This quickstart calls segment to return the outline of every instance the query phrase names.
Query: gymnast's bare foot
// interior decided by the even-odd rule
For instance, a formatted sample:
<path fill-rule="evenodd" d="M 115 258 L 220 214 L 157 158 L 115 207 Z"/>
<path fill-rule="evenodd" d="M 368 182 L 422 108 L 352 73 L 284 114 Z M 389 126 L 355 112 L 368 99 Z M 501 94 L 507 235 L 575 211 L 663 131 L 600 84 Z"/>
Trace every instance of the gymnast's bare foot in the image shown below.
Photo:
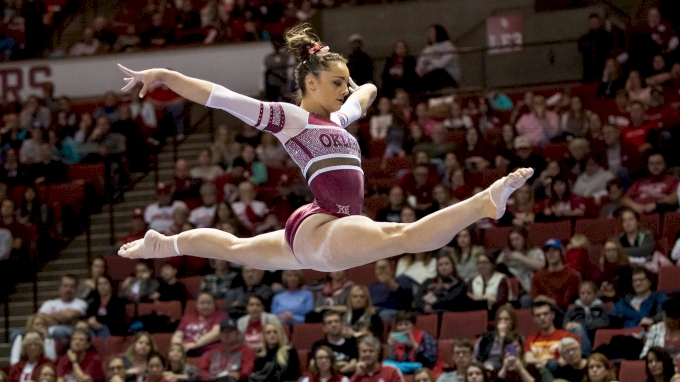
<path fill-rule="evenodd" d="M 148 230 L 143 239 L 137 240 L 123 245 L 118 251 L 118 255 L 127 258 L 134 259 L 145 258 L 143 259 L 154 258 L 163 258 L 175 256 L 177 255 L 172 238 L 161 234 L 153 230 Z"/>
<path fill-rule="evenodd" d="M 527 180 L 533 175 L 534 171 L 532 168 L 521 168 L 498 180 L 492 184 L 489 188 L 490 203 L 488 212 L 488 216 L 497 219 L 501 218 L 505 212 L 507 201 L 512 193 L 526 183 Z"/>

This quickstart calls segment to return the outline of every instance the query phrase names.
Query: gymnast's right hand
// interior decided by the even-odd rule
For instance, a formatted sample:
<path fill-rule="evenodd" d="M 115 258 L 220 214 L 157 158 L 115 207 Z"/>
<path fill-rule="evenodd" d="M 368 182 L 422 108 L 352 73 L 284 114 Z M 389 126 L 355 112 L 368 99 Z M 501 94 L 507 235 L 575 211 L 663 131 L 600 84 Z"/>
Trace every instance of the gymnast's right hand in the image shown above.
<path fill-rule="evenodd" d="M 151 87 L 162 82 L 162 78 L 161 77 L 165 70 L 163 69 L 151 69 L 137 72 L 129 69 L 119 64 L 118 65 L 119 69 L 129 76 L 125 78 L 127 85 L 120 90 L 125 91 L 132 89 L 137 82 L 141 82 L 144 85 L 139 93 L 140 98 L 144 96 Z"/>

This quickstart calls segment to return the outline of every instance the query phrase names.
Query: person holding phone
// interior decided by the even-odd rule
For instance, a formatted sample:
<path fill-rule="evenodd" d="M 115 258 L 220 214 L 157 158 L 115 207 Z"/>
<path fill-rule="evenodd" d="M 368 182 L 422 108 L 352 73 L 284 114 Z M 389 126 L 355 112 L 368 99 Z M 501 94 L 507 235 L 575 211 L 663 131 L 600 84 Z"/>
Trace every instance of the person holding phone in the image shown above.
<path fill-rule="evenodd" d="M 433 336 L 426 332 L 415 328 L 416 316 L 414 312 L 404 311 L 399 311 L 395 317 L 395 330 L 391 332 L 388 339 L 389 353 L 386 358 L 398 362 L 419 362 L 425 367 L 431 368 L 435 365 L 437 358 L 437 341 Z"/>
<path fill-rule="evenodd" d="M 541 374 L 537 368 L 531 364 L 525 364 L 523 360 L 523 342 L 518 332 L 510 332 L 504 338 L 502 346 L 502 365 L 497 377 L 497 381 L 510 381 L 533 382 L 541 380 Z M 542 373 L 550 373 L 544 367 Z"/>

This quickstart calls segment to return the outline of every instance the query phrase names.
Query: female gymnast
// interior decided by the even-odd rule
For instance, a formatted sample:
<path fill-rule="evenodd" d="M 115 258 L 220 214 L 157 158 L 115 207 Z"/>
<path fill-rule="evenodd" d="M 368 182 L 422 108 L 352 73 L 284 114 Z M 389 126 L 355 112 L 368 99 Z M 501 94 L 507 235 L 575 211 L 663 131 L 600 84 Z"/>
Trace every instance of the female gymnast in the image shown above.
<path fill-rule="evenodd" d="M 263 234 L 250 238 L 240 238 L 215 229 L 195 229 L 170 237 L 151 230 L 142 239 L 123 245 L 118 253 L 125 258 L 158 258 L 176 256 L 181 254 L 226 260 L 260 269 L 313 269 L 325 272 L 343 270 L 405 253 L 416 253 L 438 249 L 447 244 L 461 229 L 484 217 L 500 218 L 503 214 L 509 195 L 533 175 L 533 169 L 520 169 L 497 181 L 486 190 L 464 201 L 436 212 L 410 224 L 375 222 L 361 215 L 363 206 L 364 178 L 360 160 L 361 156 L 358 143 L 344 128 L 364 114 L 375 98 L 378 89 L 372 84 L 358 86 L 352 81 L 344 58 L 321 44 L 308 25 L 303 24 L 286 33 L 287 46 L 300 61 L 295 70 L 295 79 L 298 90 L 299 107 L 288 103 L 262 102 L 233 92 L 219 85 L 163 69 L 152 69 L 136 72 L 119 65 L 120 69 L 129 76 L 123 91 L 129 90 L 138 82 L 144 84 L 139 96 L 144 96 L 151 86 L 162 83 L 183 97 L 206 106 L 224 110 L 259 129 L 273 134 L 280 140 L 291 157 L 301 169 L 315 197 L 314 202 L 299 208 L 289 217 L 284 230 Z"/>

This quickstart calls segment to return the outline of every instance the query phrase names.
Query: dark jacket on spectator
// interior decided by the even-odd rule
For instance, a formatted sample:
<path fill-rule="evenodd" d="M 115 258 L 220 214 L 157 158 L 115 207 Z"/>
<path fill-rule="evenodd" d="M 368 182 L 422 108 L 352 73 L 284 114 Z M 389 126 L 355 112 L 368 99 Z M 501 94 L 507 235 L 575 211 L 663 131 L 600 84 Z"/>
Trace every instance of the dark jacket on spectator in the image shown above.
<path fill-rule="evenodd" d="M 257 380 L 263 382 L 286 381 L 297 381 L 300 376 L 299 360 L 296 349 L 292 348 L 288 348 L 288 359 L 287 366 L 283 369 L 276 361 L 276 355 L 278 348 L 268 350 L 266 356 L 256 358 L 252 375 L 262 376 L 262 379 L 258 378 Z M 266 365 L 274 363 L 274 368 L 266 368 Z M 263 372 L 267 369 L 267 373 Z"/>
<path fill-rule="evenodd" d="M 438 300 L 432 306 L 432 313 L 439 313 L 449 311 L 464 311 L 468 309 L 470 305 L 470 300 L 467 294 L 468 288 L 466 283 L 455 278 L 450 278 L 439 278 L 427 280 L 420 289 L 420 293 L 414 298 L 414 307 L 421 312 L 423 312 L 426 304 L 423 299 L 425 295 L 432 292 Z"/>
<path fill-rule="evenodd" d="M 660 322 L 662 319 L 662 304 L 667 300 L 667 296 L 663 293 L 659 292 L 652 292 L 650 296 L 640 304 L 640 310 L 636 310 L 631 304 L 631 301 L 635 296 L 631 294 L 619 300 L 614 306 L 613 315 L 614 316 L 621 320 L 624 328 L 634 327 L 638 326 L 642 318 L 648 317 L 654 319 L 655 322 Z"/>
<path fill-rule="evenodd" d="M 31 166 L 28 174 L 31 181 L 32 182 L 41 177 L 46 178 L 41 184 L 49 184 L 66 182 L 68 178 L 67 175 L 67 166 L 62 162 L 53 160 L 48 163 L 40 162 Z"/>
<path fill-rule="evenodd" d="M 99 294 L 95 292 L 92 294 L 93 298 L 88 301 L 88 308 L 86 312 L 86 318 L 92 317 L 94 316 L 98 322 L 108 327 L 112 335 L 124 335 L 126 329 L 125 316 L 126 312 L 125 301 L 115 296 L 111 297 L 107 305 L 102 307 L 101 304 Z"/>
<path fill-rule="evenodd" d="M 260 297 L 264 303 L 266 311 L 269 311 L 274 293 L 270 285 L 262 283 L 254 286 L 242 286 L 235 288 L 229 290 L 226 295 L 226 300 L 230 302 L 227 308 L 228 312 L 231 317 L 236 319 L 246 314 L 246 307 L 248 299 L 250 295 L 256 295 Z"/>
<path fill-rule="evenodd" d="M 572 308 L 568 309 L 565 315 L 563 323 L 565 327 L 568 322 L 576 322 L 582 325 L 588 332 L 591 337 L 593 336 L 596 329 L 609 327 L 610 319 L 601 300 L 597 299 L 588 307 L 584 306 L 579 298 Z"/>
<path fill-rule="evenodd" d="M 401 282 L 403 278 L 395 279 L 399 285 L 398 289 L 394 291 L 391 290 L 387 284 L 377 282 L 372 284 L 368 287 L 373 305 L 379 310 L 384 309 L 405 310 L 410 309 L 412 300 L 413 299 L 412 290 L 405 284 Z"/>

